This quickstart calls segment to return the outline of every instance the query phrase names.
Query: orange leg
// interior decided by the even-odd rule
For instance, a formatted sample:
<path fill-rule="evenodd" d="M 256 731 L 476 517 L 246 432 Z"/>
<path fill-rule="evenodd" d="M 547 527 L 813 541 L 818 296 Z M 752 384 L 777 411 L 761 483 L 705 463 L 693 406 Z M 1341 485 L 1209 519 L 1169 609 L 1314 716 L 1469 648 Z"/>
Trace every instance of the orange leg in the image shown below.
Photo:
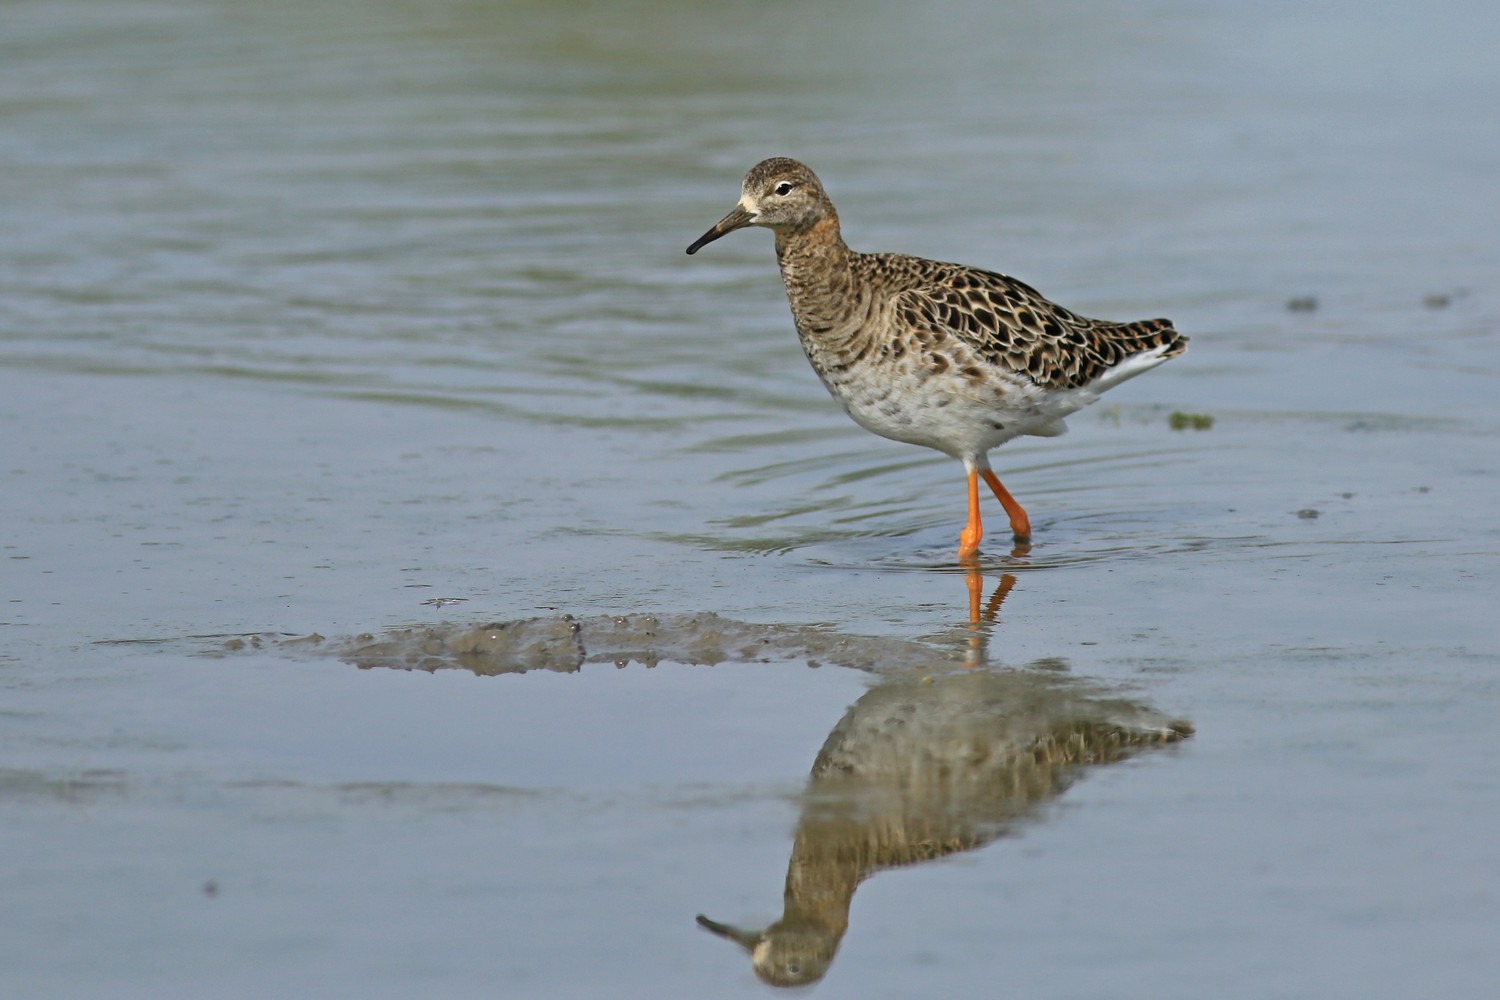
<path fill-rule="evenodd" d="M 1008 514 L 1015 541 L 1019 543 L 1029 542 L 1031 535 L 1029 519 L 1025 511 L 1004 487 L 992 470 L 986 469 L 981 473 L 987 483 Z M 977 495 L 973 474 L 970 474 L 971 495 Z M 971 524 L 977 519 L 977 514 L 971 512 Z"/>
<path fill-rule="evenodd" d="M 960 562 L 972 561 L 977 554 L 983 531 L 979 506 L 978 475 L 977 471 L 969 471 L 967 478 L 968 498 L 968 518 L 966 526 L 961 535 L 957 557 Z"/>

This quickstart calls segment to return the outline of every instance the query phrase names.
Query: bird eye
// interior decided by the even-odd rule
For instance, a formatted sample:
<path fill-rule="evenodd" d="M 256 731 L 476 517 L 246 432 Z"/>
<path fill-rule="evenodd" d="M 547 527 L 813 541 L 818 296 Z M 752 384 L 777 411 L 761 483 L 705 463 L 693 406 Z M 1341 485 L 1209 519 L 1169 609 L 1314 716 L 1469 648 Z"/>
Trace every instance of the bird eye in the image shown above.
<path fill-rule="evenodd" d="M 789 194 L 792 190 L 794 185 L 788 181 L 784 181 L 775 186 L 774 192 L 778 195 L 784 196 Z"/>

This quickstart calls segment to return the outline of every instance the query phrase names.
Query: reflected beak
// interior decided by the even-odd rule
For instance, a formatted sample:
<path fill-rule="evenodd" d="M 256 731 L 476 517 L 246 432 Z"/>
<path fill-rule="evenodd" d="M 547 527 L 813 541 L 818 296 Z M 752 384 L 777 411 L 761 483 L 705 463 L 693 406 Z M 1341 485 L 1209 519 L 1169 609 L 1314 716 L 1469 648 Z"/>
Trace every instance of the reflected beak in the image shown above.
<path fill-rule="evenodd" d="M 761 943 L 764 937 L 763 933 L 743 930 L 732 926 L 714 921 L 701 914 L 695 918 L 698 924 L 718 936 L 736 942 L 751 953 Z M 711 230 L 698 245 L 723 234 Z"/>
<path fill-rule="evenodd" d="M 735 230 L 752 224 L 754 217 L 750 212 L 741 205 L 737 205 L 734 209 L 687 248 L 686 253 L 690 255 L 709 243 L 714 241 Z"/>

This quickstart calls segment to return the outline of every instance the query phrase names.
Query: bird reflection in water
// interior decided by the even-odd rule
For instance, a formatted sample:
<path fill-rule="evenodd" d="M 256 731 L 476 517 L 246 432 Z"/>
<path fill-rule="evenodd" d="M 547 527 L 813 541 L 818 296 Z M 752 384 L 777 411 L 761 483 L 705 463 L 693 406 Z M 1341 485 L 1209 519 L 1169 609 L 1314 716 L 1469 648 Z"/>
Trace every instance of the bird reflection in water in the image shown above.
<path fill-rule="evenodd" d="M 813 764 L 787 870 L 782 917 L 762 930 L 746 930 L 699 915 L 699 925 L 746 948 L 758 978 L 774 986 L 807 986 L 826 975 L 847 929 L 851 900 L 862 881 L 884 870 L 918 864 L 984 846 L 1009 831 L 1073 783 L 1085 765 L 1112 763 L 1149 747 L 1173 743 L 1191 735 L 1193 727 L 1058 672 L 1061 661 L 1044 659 L 1019 670 L 984 665 L 986 635 L 1016 578 L 1007 574 L 982 612 L 978 567 L 969 567 L 971 614 L 967 669 L 902 671 L 886 677 L 861 696 L 832 730 Z"/>

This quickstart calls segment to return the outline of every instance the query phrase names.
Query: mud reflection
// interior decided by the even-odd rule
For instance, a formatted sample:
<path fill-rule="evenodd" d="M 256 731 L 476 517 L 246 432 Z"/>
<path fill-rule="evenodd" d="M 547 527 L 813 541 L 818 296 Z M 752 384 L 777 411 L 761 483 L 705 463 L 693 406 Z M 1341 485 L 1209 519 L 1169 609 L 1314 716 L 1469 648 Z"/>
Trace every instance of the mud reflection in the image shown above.
<path fill-rule="evenodd" d="M 703 665 L 798 660 L 881 673 L 897 670 L 983 664 L 987 659 L 989 638 L 1003 601 L 1017 582 L 1012 574 L 1004 574 L 987 602 L 983 599 L 983 578 L 976 565 L 965 574 L 970 608 L 968 626 L 917 641 L 842 633 L 824 626 L 750 623 L 708 612 L 577 617 L 567 614 L 473 624 L 437 623 L 337 639 L 264 635 L 233 637 L 223 645 L 226 649 L 318 647 L 359 666 L 425 670 L 461 668 L 483 676 L 542 670 L 573 673 L 588 663 L 641 663 L 649 667 L 665 662 Z"/>
<path fill-rule="evenodd" d="M 758 978 L 777 987 L 808 985 L 825 976 L 847 931 L 850 906 L 859 884 L 880 871 L 929 861 L 990 843 L 1064 791 L 1088 765 L 1109 763 L 1192 735 L 1191 726 L 1057 672 L 1062 661 L 1044 660 L 1022 670 L 995 669 L 979 662 L 963 673 L 904 670 L 891 673 L 856 702 L 832 730 L 812 766 L 788 866 L 782 917 L 762 930 L 743 929 L 699 915 L 699 925 L 746 948 Z M 972 597 L 970 658 L 983 658 L 987 630 L 1015 581 L 1007 575 L 982 613 Z M 970 595 L 978 595 L 978 573 L 968 576 Z"/>
<path fill-rule="evenodd" d="M 917 667 L 943 660 L 943 651 L 927 643 L 846 634 L 817 626 L 748 623 L 704 612 L 666 615 L 648 614 L 580 617 L 562 615 L 468 625 L 442 624 L 394 630 L 376 637 L 368 635 L 330 642 L 333 652 L 358 666 L 430 670 L 462 668 L 484 676 L 533 670 L 578 671 L 585 663 L 702 664 L 799 660 L 872 671 Z"/>

